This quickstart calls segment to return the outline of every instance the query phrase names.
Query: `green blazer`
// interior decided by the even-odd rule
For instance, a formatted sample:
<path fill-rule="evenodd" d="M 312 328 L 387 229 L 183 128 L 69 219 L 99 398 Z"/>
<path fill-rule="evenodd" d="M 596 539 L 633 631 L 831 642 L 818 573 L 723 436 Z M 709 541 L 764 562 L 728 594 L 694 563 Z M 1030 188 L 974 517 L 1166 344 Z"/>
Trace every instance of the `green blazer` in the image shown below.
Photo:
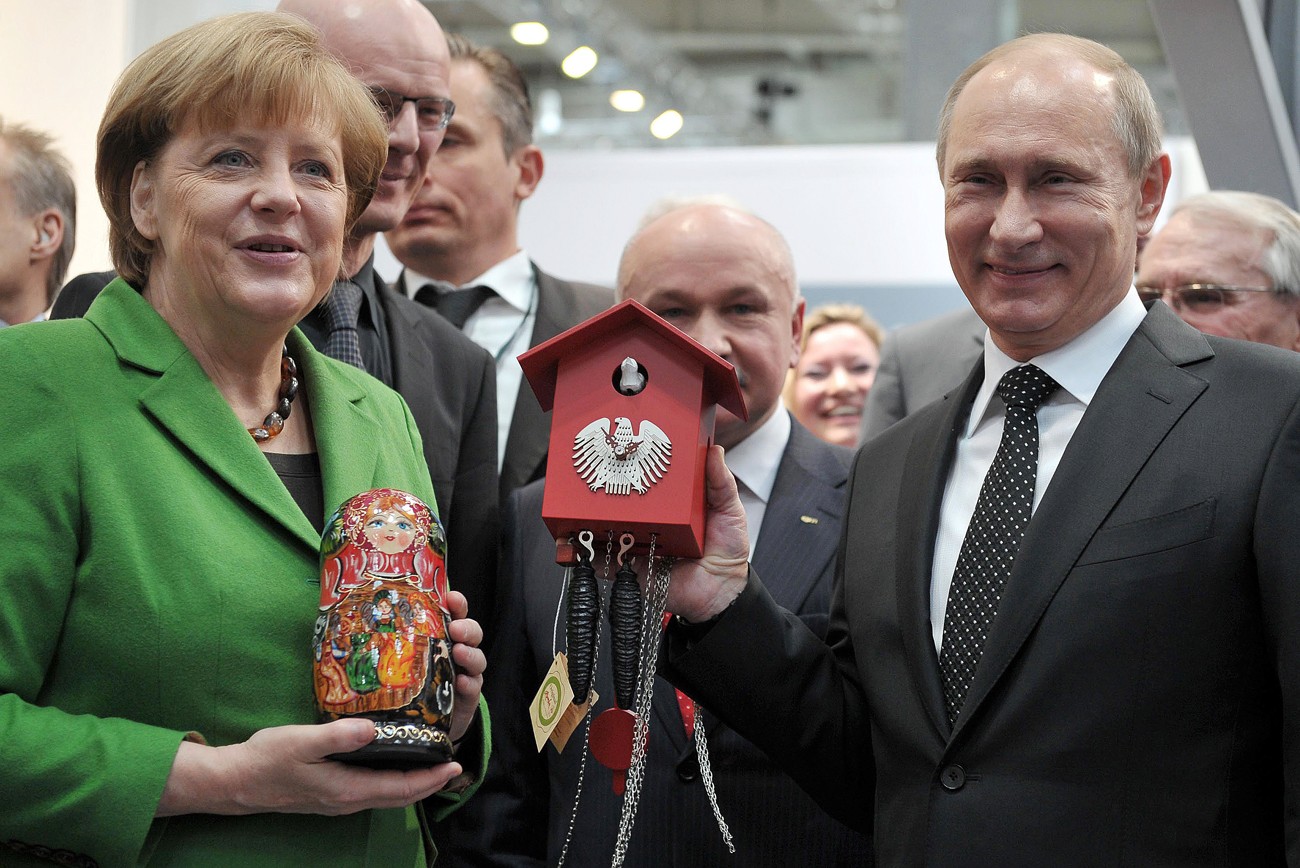
<path fill-rule="evenodd" d="M 310 646 L 318 601 L 318 535 L 206 374 L 167 324 L 137 292 L 118 279 L 102 293 L 84 318 L 0 329 L 0 695 L 0 864 L 49 865 L 29 852 L 40 846 L 87 856 L 100 866 L 424 866 L 434 855 L 421 809 L 367 811 L 341 818 L 273 813 L 234 817 L 193 815 L 153 820 L 179 741 L 193 731 L 215 746 L 240 742 L 262 727 L 315 722 Z M 288 339 L 311 410 L 328 511 L 359 491 L 388 486 L 409 490 L 437 509 L 416 426 L 401 397 L 364 373 L 318 354 L 296 329 Z M 487 768 L 487 709 L 481 706 L 482 748 L 466 767 Z M 432 802 L 435 821 L 463 801 L 467 793 Z"/>

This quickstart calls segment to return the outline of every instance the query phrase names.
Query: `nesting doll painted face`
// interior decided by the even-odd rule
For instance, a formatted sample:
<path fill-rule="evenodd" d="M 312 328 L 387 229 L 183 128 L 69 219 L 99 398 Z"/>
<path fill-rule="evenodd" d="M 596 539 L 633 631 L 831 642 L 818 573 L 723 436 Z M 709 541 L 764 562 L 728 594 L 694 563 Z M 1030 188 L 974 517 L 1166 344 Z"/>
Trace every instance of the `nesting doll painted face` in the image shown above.
<path fill-rule="evenodd" d="M 382 767 L 407 767 L 444 761 L 450 757 L 449 727 L 453 704 L 455 671 L 451 664 L 445 562 L 445 537 L 436 517 L 418 497 L 396 489 L 376 489 L 358 495 L 345 502 L 328 522 L 322 541 L 320 616 L 314 642 L 314 688 L 321 721 L 357 715 L 375 721 L 376 740 L 355 753 L 334 757 L 347 762 Z"/>
<path fill-rule="evenodd" d="M 394 509 L 371 513 L 365 521 L 363 535 L 376 549 L 387 554 L 396 554 L 407 551 L 416 537 L 416 526 L 412 517 Z"/>

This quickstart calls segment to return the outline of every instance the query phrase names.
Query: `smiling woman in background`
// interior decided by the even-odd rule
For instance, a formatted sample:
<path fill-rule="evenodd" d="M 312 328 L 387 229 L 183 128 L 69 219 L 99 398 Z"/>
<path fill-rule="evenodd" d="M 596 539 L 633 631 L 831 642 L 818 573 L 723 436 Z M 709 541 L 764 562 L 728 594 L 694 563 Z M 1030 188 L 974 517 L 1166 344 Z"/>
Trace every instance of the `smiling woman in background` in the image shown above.
<path fill-rule="evenodd" d="M 403 488 L 435 505 L 416 427 L 400 398 L 366 374 L 316 353 L 293 325 L 325 296 L 338 273 L 345 231 L 369 203 L 386 157 L 387 132 L 369 92 L 321 48 L 316 30 L 292 15 L 253 13 L 213 19 L 160 42 L 132 63 L 115 87 L 99 132 L 96 180 L 110 220 L 112 255 L 118 274 L 82 319 L 15 327 L 0 332 L 0 395 L 7 419 L 0 456 L 0 667 L 0 836 L 6 865 L 66 864 L 227 866 L 340 865 L 424 866 L 430 857 L 424 812 L 411 806 L 462 772 L 458 762 L 407 772 L 358 769 L 325 758 L 369 743 L 374 725 L 352 718 L 315 726 L 310 641 L 316 616 L 319 536 L 326 514 L 359 491 L 382 486 Z M 452 738 L 461 737 L 474 721 L 485 663 L 462 597 L 451 593 L 453 655 L 461 668 Z M 466 764 L 481 767 L 487 747 L 482 747 Z"/>
<path fill-rule="evenodd" d="M 788 376 L 783 394 L 786 405 L 798 420 L 814 434 L 825 441 L 850 447 L 857 445 L 864 403 L 874 380 L 880 359 L 879 347 L 883 339 L 883 329 L 860 307 L 848 303 L 818 307 L 805 318 L 800 361 Z"/>

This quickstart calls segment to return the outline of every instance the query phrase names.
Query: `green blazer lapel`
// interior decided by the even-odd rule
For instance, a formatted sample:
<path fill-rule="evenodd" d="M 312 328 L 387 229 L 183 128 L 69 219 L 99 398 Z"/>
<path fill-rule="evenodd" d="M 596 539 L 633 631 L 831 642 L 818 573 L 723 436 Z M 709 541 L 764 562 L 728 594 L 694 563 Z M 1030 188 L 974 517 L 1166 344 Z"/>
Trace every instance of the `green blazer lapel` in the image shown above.
<path fill-rule="evenodd" d="M 1162 305 L 1154 305 L 1107 374 L 1075 432 L 1031 522 L 1002 595 L 1000 607 L 953 735 L 954 741 L 1022 647 L 1084 549 L 1167 434 L 1207 387 L 1207 381 L 1181 366 L 1212 357 L 1213 351 L 1202 335 L 1185 324 Z"/>
<path fill-rule="evenodd" d="M 313 528 L 208 375 L 160 315 L 133 289 L 119 278 L 105 288 L 85 316 L 102 332 L 122 361 L 157 377 L 140 392 L 141 407 L 195 458 L 256 507 L 315 550 L 320 544 Z"/>
<path fill-rule="evenodd" d="M 304 390 L 309 397 L 313 426 L 321 467 L 326 518 L 352 496 L 375 487 L 374 478 L 377 456 L 374 443 L 379 424 L 368 404 L 366 387 L 360 381 L 365 374 L 344 369 L 315 350 L 298 329 L 294 329 L 289 336 L 290 353 L 297 360 Z M 375 380 L 375 388 L 383 387 Z"/>

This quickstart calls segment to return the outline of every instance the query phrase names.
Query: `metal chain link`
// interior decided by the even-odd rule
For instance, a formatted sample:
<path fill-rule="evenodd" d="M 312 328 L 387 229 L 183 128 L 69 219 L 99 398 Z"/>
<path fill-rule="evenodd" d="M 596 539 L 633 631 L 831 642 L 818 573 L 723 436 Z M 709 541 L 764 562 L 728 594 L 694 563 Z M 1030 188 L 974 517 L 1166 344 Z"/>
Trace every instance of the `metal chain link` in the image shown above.
<path fill-rule="evenodd" d="M 590 707 L 587 713 L 581 760 L 572 810 L 561 854 L 557 863 L 557 868 L 562 868 L 565 864 L 575 826 L 581 798 L 586 766 L 589 752 L 590 730 L 594 716 Z M 591 669 L 593 680 L 597 671 L 604 618 L 597 618 L 597 624 Z M 608 580 L 614 536 L 612 529 L 607 540 L 603 579 Z M 606 611 L 608 605 L 603 586 L 597 597 L 602 601 L 601 612 Z"/>
<path fill-rule="evenodd" d="M 564 572 L 553 625 L 552 644 L 552 660 L 559 651 L 558 640 L 558 627 L 565 602 L 572 575 L 573 568 L 571 564 L 565 568 Z M 566 633 L 566 651 L 567 649 L 567 631 Z"/>
<path fill-rule="evenodd" d="M 646 752 L 653 690 L 657 667 L 658 648 L 662 632 L 662 622 L 673 558 L 664 558 L 656 565 L 655 558 L 656 534 L 652 534 L 647 567 L 648 583 L 647 600 L 642 627 L 641 657 L 638 666 L 638 680 L 641 687 L 636 699 L 632 762 L 628 773 L 616 845 L 611 864 L 612 868 L 621 868 L 626 855 L 639 803 L 646 765 Z"/>
<path fill-rule="evenodd" d="M 703 710 L 696 702 L 695 707 L 695 717 L 694 738 L 701 778 L 704 784 L 708 800 L 724 842 L 731 854 L 735 854 L 735 849 L 730 831 L 722 814 L 718 803 L 708 750 L 703 717 Z"/>

